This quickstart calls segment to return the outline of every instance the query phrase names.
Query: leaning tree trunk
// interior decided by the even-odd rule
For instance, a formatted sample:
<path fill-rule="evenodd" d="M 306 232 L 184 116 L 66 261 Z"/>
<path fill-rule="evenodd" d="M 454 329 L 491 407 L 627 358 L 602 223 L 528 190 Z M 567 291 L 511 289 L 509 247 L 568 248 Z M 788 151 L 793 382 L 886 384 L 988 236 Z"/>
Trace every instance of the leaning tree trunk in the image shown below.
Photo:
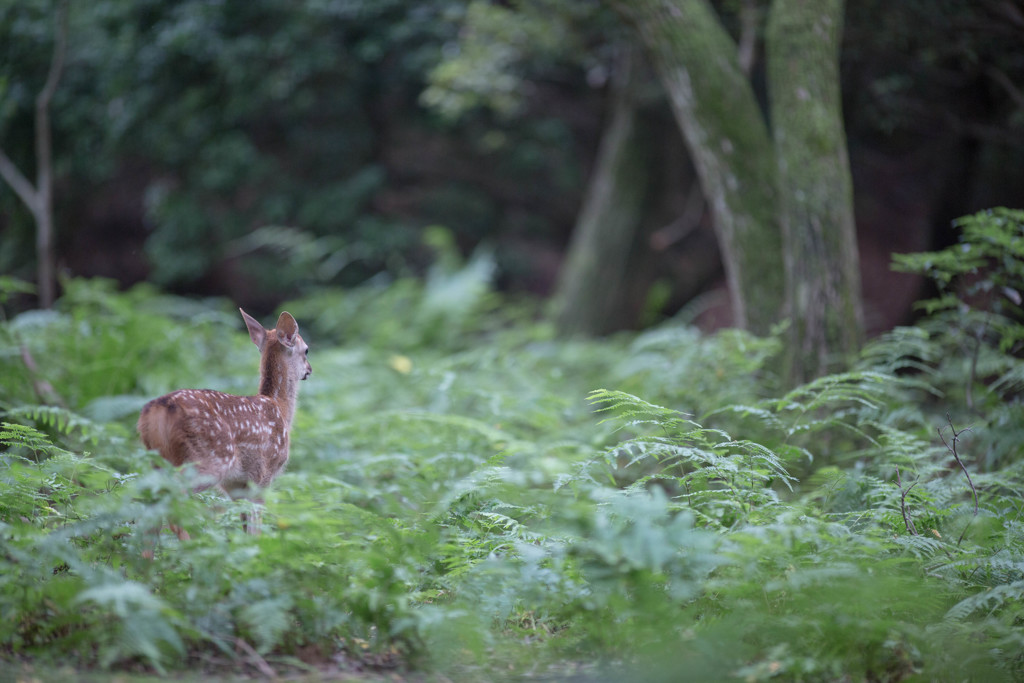
<path fill-rule="evenodd" d="M 627 287 L 625 282 L 631 246 L 641 221 L 647 191 L 650 160 L 645 141 L 637 126 L 636 99 L 630 96 L 631 60 L 627 52 L 618 60 L 610 91 L 611 99 L 610 116 L 602 137 L 594 169 L 591 175 L 569 249 L 566 264 L 561 271 L 554 301 L 554 320 L 559 333 L 564 336 L 606 334 L 620 326 L 616 315 Z"/>
<path fill-rule="evenodd" d="M 771 7 L 766 33 L 768 83 L 778 177 L 780 218 L 783 234 L 786 281 L 786 313 L 791 321 L 789 353 L 790 379 L 800 382 L 827 371 L 837 355 L 847 354 L 859 347 L 862 335 L 859 271 L 852 198 L 852 184 L 841 111 L 839 76 L 839 51 L 844 0 L 775 0 Z"/>
<path fill-rule="evenodd" d="M 634 23 L 666 90 L 677 121 L 687 143 L 705 195 L 710 206 L 725 267 L 736 325 L 766 334 L 780 318 L 784 300 L 784 280 L 780 229 L 777 212 L 774 152 L 768 130 L 751 87 L 740 66 L 735 42 L 729 37 L 707 0 L 613 0 L 615 6 Z"/>

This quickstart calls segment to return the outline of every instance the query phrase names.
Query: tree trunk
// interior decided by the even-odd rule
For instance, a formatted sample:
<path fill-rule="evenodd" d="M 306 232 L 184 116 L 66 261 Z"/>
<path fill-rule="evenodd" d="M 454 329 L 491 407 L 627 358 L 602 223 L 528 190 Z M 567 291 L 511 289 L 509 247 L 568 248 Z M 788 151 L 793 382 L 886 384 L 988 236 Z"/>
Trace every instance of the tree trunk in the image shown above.
<path fill-rule="evenodd" d="M 707 0 L 615 0 L 615 4 L 635 25 L 668 94 L 676 120 L 686 140 L 713 217 L 727 277 L 735 323 L 760 334 L 767 333 L 780 318 L 784 300 L 784 281 L 780 227 L 778 222 L 774 152 L 767 127 L 751 87 L 743 73 L 737 55 L 737 46 L 722 26 Z"/>
<path fill-rule="evenodd" d="M 53 183 L 51 129 L 49 115 L 49 107 L 63 71 L 66 52 L 68 31 L 68 0 L 62 0 L 57 7 L 54 35 L 54 51 L 46 81 L 36 100 L 36 139 L 37 179 L 36 188 L 38 204 L 37 225 L 37 247 L 39 302 L 41 307 L 50 308 L 54 302 L 56 289 L 52 189 Z"/>
<path fill-rule="evenodd" d="M 59 82 L 68 48 L 68 0 L 62 0 L 57 6 L 53 34 L 53 54 L 43 88 L 36 97 L 36 183 L 35 187 L 0 149 L 0 175 L 28 208 L 36 222 L 36 258 L 38 262 L 39 306 L 44 309 L 52 306 L 56 293 L 56 284 L 53 249 L 53 153 L 50 138 L 50 102 Z"/>
<path fill-rule="evenodd" d="M 54 230 L 52 199 L 52 150 L 49 108 L 63 70 L 66 53 L 68 29 L 68 0 L 63 0 L 58 4 L 55 18 L 54 49 L 46 81 L 35 101 L 35 147 L 37 171 L 36 183 L 34 187 L 0 148 L 0 175 L 11 187 L 31 212 L 36 223 L 37 270 L 39 307 L 50 308 L 54 302 L 56 286 L 55 276 Z"/>
<path fill-rule="evenodd" d="M 852 183 L 842 118 L 839 79 L 839 53 L 844 0 L 775 0 L 771 7 L 766 33 L 768 83 L 778 176 L 780 221 L 782 226 L 786 280 L 786 315 L 791 319 L 790 378 L 799 382 L 827 371 L 836 354 L 848 354 L 858 348 L 862 337 L 859 270 L 853 210 Z"/>
<path fill-rule="evenodd" d="M 637 115 L 635 99 L 629 94 L 632 66 L 627 52 L 617 63 L 611 86 L 610 118 L 602 136 L 594 169 L 588 185 L 569 249 L 565 266 L 561 269 L 554 302 L 554 320 L 559 333 L 564 336 L 585 336 L 605 334 L 621 326 L 616 315 L 626 290 L 625 281 L 631 246 L 642 218 L 650 168 L 650 156 L 636 124 Z"/>

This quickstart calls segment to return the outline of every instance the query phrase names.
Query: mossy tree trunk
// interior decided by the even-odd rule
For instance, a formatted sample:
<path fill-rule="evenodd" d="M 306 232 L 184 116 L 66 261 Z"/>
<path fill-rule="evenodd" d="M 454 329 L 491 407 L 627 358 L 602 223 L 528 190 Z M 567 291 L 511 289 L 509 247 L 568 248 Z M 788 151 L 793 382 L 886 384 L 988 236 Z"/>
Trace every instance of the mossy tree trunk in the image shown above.
<path fill-rule="evenodd" d="M 774 0 L 766 28 L 767 66 L 771 119 L 778 171 L 780 221 L 783 233 L 786 280 L 786 314 L 790 321 L 790 377 L 799 382 L 827 371 L 835 354 L 847 354 L 860 346 L 862 331 L 859 272 L 853 208 L 852 185 L 842 117 L 839 78 L 839 53 L 844 0 Z"/>
<path fill-rule="evenodd" d="M 728 35 L 707 0 L 615 0 L 615 6 L 634 23 L 669 97 L 678 124 L 687 143 L 713 217 L 729 286 L 735 324 L 763 334 L 780 320 L 785 293 L 773 147 L 769 132 L 753 91 L 739 63 L 737 45 Z"/>
<path fill-rule="evenodd" d="M 772 130 L 740 65 L 737 46 L 723 27 L 708 0 L 610 0 L 635 26 L 664 85 L 711 207 L 730 288 L 736 324 L 761 334 L 786 317 L 791 318 L 790 376 L 797 381 L 826 370 L 834 356 L 855 349 L 861 341 L 860 293 L 850 177 L 840 105 L 838 62 L 843 0 L 773 0 L 766 37 Z"/>
<path fill-rule="evenodd" d="M 643 216 L 651 164 L 647 141 L 637 125 L 637 103 L 629 91 L 632 78 L 632 61 L 627 51 L 618 61 L 610 90 L 611 103 L 609 117 L 603 133 L 595 163 L 573 234 L 565 265 L 561 270 L 554 300 L 553 318 L 560 334 L 564 336 L 588 336 L 605 334 L 619 327 L 618 311 L 626 289 L 625 282 L 631 247 Z"/>

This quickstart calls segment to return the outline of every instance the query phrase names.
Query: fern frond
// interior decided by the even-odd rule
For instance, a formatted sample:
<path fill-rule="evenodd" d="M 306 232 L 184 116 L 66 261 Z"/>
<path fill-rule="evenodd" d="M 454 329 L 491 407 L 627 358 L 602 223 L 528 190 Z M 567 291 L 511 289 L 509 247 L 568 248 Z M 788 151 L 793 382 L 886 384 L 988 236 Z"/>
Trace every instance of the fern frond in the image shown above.
<path fill-rule="evenodd" d="M 668 428 L 685 422 L 688 416 L 681 412 L 651 403 L 631 394 L 615 390 L 598 389 L 590 392 L 587 399 L 591 404 L 597 405 L 596 412 L 615 412 L 618 419 L 630 421 L 630 424 L 653 424 Z M 608 418 L 602 422 L 613 418 Z"/>
<path fill-rule="evenodd" d="M 735 448 L 753 458 L 755 462 L 765 465 L 770 476 L 776 478 L 784 483 L 792 491 L 792 483 L 798 481 L 789 474 L 784 465 L 777 455 L 765 446 L 749 440 L 738 440 L 719 445 L 718 448 L 724 449 Z"/>
<path fill-rule="evenodd" d="M 963 621 L 978 612 L 984 612 L 988 615 L 998 611 L 1010 603 L 1019 603 L 1024 602 L 1024 580 L 1007 584 L 999 585 L 971 596 L 959 602 L 946 612 L 945 619 Z"/>
<path fill-rule="evenodd" d="M 65 436 L 73 435 L 85 442 L 94 445 L 106 436 L 107 430 L 106 426 L 66 408 L 49 405 L 22 405 L 6 411 L 8 416 L 34 422 Z"/>
<path fill-rule="evenodd" d="M 851 404 L 874 410 L 885 404 L 887 395 L 891 387 L 900 381 L 894 376 L 874 371 L 859 371 L 826 375 L 794 389 L 775 402 L 779 412 L 809 413 L 828 406 L 836 407 L 846 404 Z"/>
<path fill-rule="evenodd" d="M 722 415 L 733 414 L 744 418 L 749 417 L 753 418 L 761 424 L 771 430 L 781 432 L 784 428 L 784 424 L 779 418 L 775 411 L 765 407 L 739 404 L 731 404 L 711 411 L 703 415 L 701 422 L 707 422 L 710 418 Z"/>
<path fill-rule="evenodd" d="M 948 544 L 936 538 L 921 533 L 921 535 L 905 535 L 897 536 L 894 541 L 896 545 L 919 559 L 926 559 L 934 557 L 941 553 L 948 552 Z"/>
<path fill-rule="evenodd" d="M 861 352 L 855 369 L 861 371 L 873 371 L 892 376 L 909 371 L 920 374 L 925 378 L 929 378 L 935 373 L 934 364 L 939 358 L 939 349 L 933 342 L 928 332 L 918 327 L 904 327 L 896 327 L 867 343 Z M 912 386 L 934 393 L 938 391 L 922 379 L 913 380 Z M 901 381 L 905 382 L 909 378 L 901 377 Z"/>
<path fill-rule="evenodd" d="M 33 427 L 4 421 L 0 423 L 0 444 L 10 447 L 18 447 L 26 449 L 36 454 L 44 454 L 48 456 L 63 455 L 71 455 L 70 452 L 53 444 L 49 437 Z"/>

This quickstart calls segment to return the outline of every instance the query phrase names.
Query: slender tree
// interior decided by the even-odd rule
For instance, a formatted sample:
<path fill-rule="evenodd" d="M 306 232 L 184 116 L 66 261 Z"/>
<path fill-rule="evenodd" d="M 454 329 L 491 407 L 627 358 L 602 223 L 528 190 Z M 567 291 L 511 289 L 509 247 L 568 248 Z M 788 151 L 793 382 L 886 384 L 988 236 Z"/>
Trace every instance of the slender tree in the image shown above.
<path fill-rule="evenodd" d="M 35 135 L 36 181 L 34 186 L 0 148 L 0 174 L 29 209 L 36 223 L 36 240 L 38 289 L 39 305 L 44 308 L 52 307 L 56 293 L 54 240 L 52 146 L 50 118 L 50 105 L 59 83 L 63 71 L 67 47 L 68 25 L 68 0 L 61 0 L 56 7 L 53 51 L 47 77 L 35 101 Z"/>
<path fill-rule="evenodd" d="M 616 64 L 609 92 L 610 102 L 609 113 L 594 166 L 572 236 L 565 265 L 560 274 L 554 301 L 554 319 L 560 333 L 568 336 L 603 334 L 612 331 L 619 322 L 613 314 L 624 291 L 631 246 L 641 221 L 649 182 L 650 161 L 642 131 L 637 126 L 637 101 L 631 90 L 634 66 L 630 48 L 624 48 Z"/>

